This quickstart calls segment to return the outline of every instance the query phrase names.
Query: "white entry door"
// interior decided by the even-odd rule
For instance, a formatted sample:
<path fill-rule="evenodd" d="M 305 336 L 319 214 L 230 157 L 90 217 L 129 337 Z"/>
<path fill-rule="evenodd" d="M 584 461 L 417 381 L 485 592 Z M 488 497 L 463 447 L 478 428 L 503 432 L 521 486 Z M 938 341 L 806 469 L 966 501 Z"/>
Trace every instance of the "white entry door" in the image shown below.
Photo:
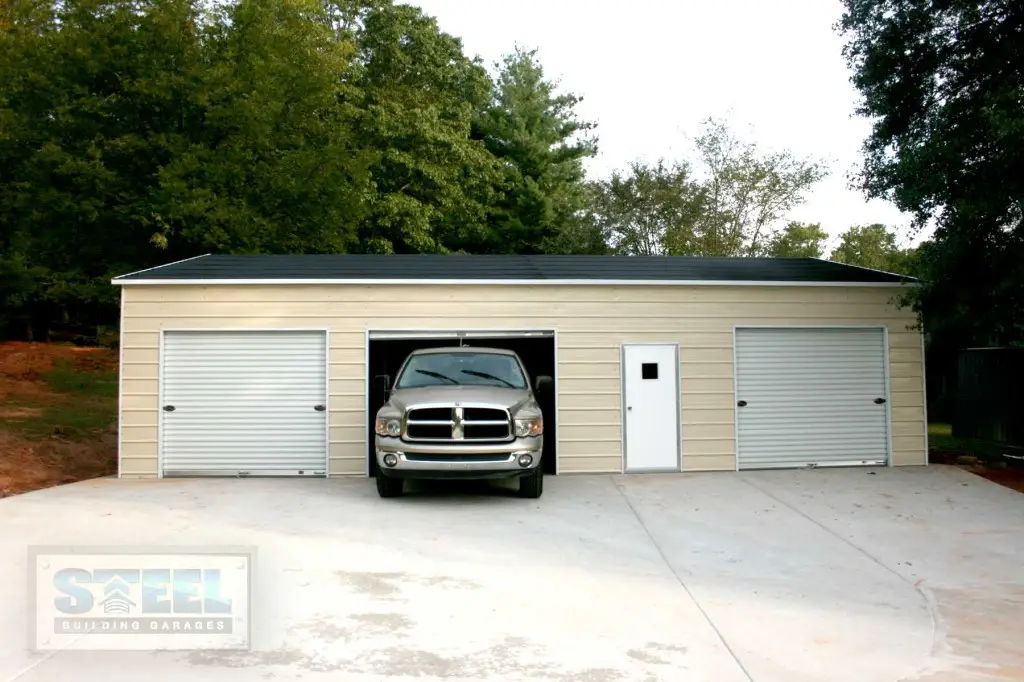
<path fill-rule="evenodd" d="M 680 467 L 679 449 L 680 445 L 679 419 L 678 346 L 669 344 L 636 344 L 623 346 L 623 355 L 625 434 L 625 469 L 630 472 L 643 471 L 678 471 Z"/>
<path fill-rule="evenodd" d="M 161 446 L 163 474 L 168 476 L 221 475 L 325 475 L 327 466 L 327 429 L 326 332 L 307 331 L 169 331 L 164 333 L 162 379 Z"/>
<path fill-rule="evenodd" d="M 882 328 L 790 328 L 737 328 L 735 337 L 737 406 L 738 468 L 744 469 L 886 464 L 889 446 L 885 335 Z"/>

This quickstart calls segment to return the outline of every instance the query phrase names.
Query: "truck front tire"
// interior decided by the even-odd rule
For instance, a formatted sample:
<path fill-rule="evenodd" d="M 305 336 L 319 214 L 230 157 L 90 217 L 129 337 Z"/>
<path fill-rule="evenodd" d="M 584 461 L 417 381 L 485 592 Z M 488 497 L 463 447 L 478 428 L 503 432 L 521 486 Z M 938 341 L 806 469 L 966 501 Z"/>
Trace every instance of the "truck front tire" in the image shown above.
<path fill-rule="evenodd" d="M 536 499 L 541 497 L 543 490 L 543 472 L 542 465 L 538 465 L 534 471 L 519 478 L 519 488 L 518 493 L 520 497 L 532 499 Z"/>
<path fill-rule="evenodd" d="M 400 478 L 394 478 L 386 476 L 378 471 L 376 474 L 376 485 L 378 493 L 381 498 L 385 498 L 398 497 L 402 495 L 404 491 L 404 480 Z"/>

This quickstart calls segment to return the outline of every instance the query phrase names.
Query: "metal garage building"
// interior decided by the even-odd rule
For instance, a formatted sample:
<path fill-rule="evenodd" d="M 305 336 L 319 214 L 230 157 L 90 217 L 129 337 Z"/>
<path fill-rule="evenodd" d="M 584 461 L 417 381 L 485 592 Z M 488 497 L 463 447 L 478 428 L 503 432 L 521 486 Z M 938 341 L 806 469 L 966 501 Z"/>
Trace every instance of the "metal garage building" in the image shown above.
<path fill-rule="evenodd" d="M 499 346 L 519 351 L 531 374 L 553 374 L 556 390 L 547 408 L 546 467 L 548 473 L 721 470 L 838 465 L 911 465 L 927 463 L 922 339 L 913 312 L 897 303 L 912 279 L 816 259 L 559 256 L 208 255 L 114 278 L 122 293 L 119 461 L 120 476 L 261 475 L 367 476 L 372 468 L 370 423 L 381 400 L 371 391 L 371 375 L 393 369 L 415 346 L 456 344 Z"/>

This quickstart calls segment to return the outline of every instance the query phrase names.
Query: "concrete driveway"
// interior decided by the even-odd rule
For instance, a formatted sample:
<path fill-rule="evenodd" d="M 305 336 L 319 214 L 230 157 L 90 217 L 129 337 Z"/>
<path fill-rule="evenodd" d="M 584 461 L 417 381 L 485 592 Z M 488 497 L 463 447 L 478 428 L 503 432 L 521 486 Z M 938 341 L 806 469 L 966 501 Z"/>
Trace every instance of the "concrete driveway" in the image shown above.
<path fill-rule="evenodd" d="M 379 500 L 370 480 L 96 480 L 0 500 L 0 680 L 126 682 L 280 680 L 508 680 L 570 682 L 780 681 L 971 681 L 1024 679 L 1024 496 L 951 467 L 866 469 L 640 476 L 550 477 L 543 498 L 532 502 L 501 494 L 435 491 L 393 500 Z M 26 651 L 26 546 L 61 544 L 254 545 L 258 550 L 254 592 L 253 652 L 64 652 L 49 656 Z"/>

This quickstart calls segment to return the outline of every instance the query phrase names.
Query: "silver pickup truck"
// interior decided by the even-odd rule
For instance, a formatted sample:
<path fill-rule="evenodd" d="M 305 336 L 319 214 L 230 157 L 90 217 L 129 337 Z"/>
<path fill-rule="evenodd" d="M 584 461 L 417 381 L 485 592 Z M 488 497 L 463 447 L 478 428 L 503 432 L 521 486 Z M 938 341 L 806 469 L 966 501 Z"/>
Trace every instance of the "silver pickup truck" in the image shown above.
<path fill-rule="evenodd" d="M 534 393 L 553 389 L 551 376 L 538 376 L 534 387 L 517 353 L 501 349 L 463 346 L 417 350 L 410 354 L 398 372 L 392 385 L 387 374 L 374 377 L 375 387 L 386 401 L 375 416 L 376 485 L 380 497 L 394 497 L 404 493 L 404 479 L 433 479 L 450 478 L 483 479 L 519 478 L 519 496 L 538 499 L 543 492 L 543 415 Z"/>

